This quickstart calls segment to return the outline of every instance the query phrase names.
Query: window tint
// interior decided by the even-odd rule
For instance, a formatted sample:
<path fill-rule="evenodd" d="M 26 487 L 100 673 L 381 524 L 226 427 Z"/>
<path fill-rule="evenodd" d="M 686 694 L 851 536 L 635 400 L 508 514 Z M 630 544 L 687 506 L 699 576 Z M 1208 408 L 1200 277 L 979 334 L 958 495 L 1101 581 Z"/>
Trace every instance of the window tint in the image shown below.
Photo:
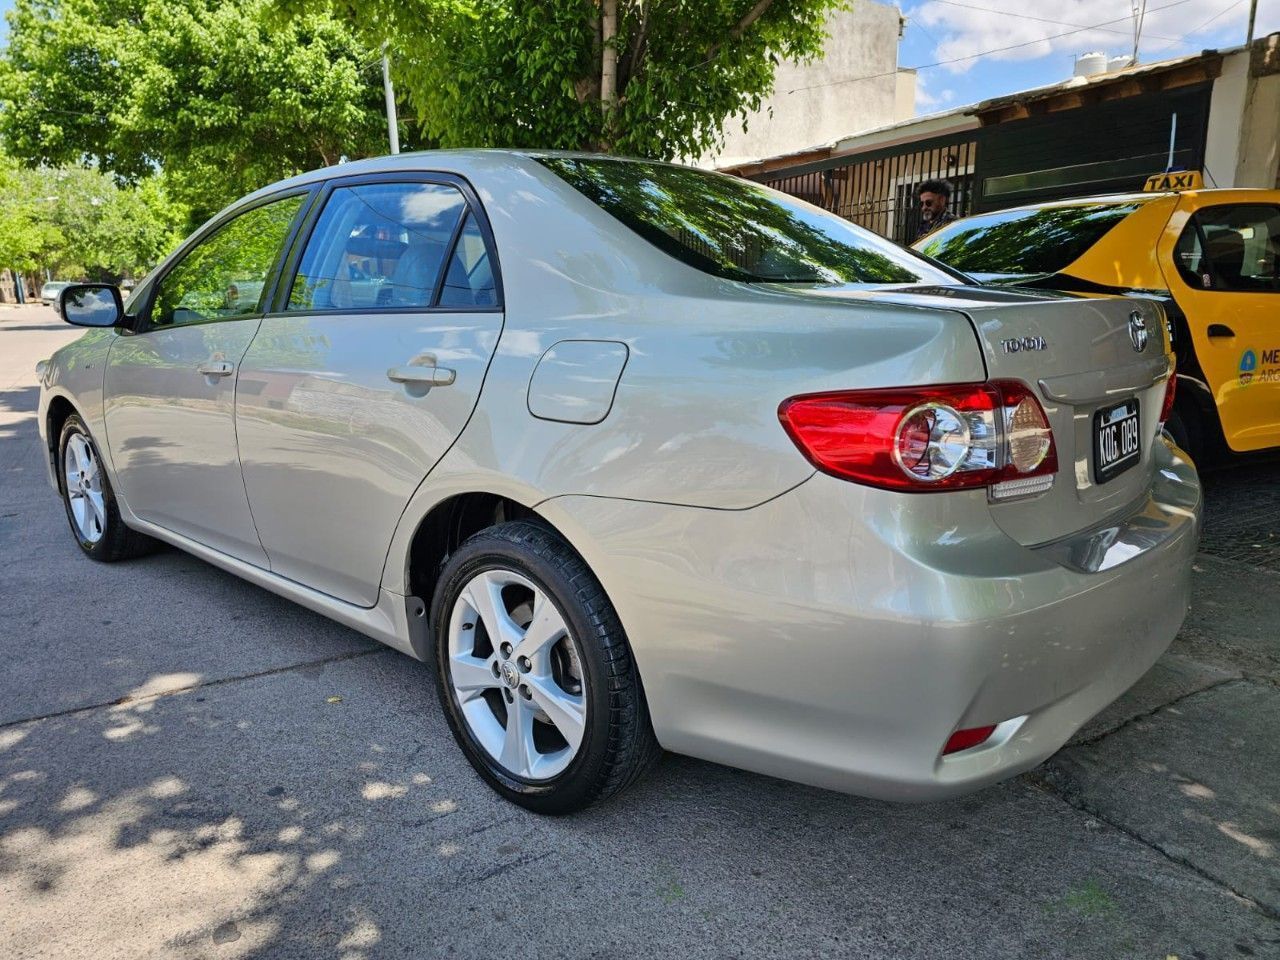
<path fill-rule="evenodd" d="M 1102 203 L 1010 211 L 972 217 L 941 228 L 920 244 L 921 252 L 959 270 L 978 276 L 1003 275 L 1041 275 L 1058 273 L 1082 255 L 1118 223 L 1140 208 L 1142 201 L 1126 203 Z"/>
<path fill-rule="evenodd" d="M 922 282 L 952 284 L 956 279 L 905 250 L 838 217 L 748 181 L 686 167 L 630 161 L 551 157 L 539 161 L 643 238 L 683 262 L 713 275 L 751 282 L 846 283 L 887 284 Z"/>
<path fill-rule="evenodd" d="M 467 221 L 459 236 L 446 272 L 439 302 L 441 306 L 491 306 L 496 304 L 496 291 L 492 269 L 484 239 L 474 216 L 468 215 Z"/>
<path fill-rule="evenodd" d="M 152 325 L 176 325 L 242 317 L 262 312 L 267 278 L 275 263 L 292 222 L 306 198 L 298 195 L 260 206 L 238 216 L 196 246 L 161 280 L 151 313 Z"/>
<path fill-rule="evenodd" d="M 429 307 L 450 240 L 466 205 L 462 194 L 452 186 L 422 183 L 376 183 L 335 189 L 328 199 L 304 252 L 290 294 L 288 310 L 337 309 L 363 309 L 385 307 Z"/>
<path fill-rule="evenodd" d="M 1280 292 L 1280 208 L 1261 205 L 1242 205 L 1230 207 L 1216 207 L 1198 212 L 1180 237 L 1175 253 L 1175 261 L 1186 283 L 1196 288 L 1243 292 Z"/>

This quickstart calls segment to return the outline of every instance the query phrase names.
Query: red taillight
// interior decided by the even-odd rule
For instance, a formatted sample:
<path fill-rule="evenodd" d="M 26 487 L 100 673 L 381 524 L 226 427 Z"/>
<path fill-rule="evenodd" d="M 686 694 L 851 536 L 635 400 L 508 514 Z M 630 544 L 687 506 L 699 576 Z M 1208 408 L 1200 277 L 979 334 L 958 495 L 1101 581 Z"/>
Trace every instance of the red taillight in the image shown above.
<path fill-rule="evenodd" d="M 1024 384 L 1014 381 L 993 381 L 985 383 L 840 392 L 797 396 L 781 403 L 778 417 L 798 448 L 818 469 L 835 476 L 878 487 L 908 491 L 923 491 L 991 486 L 995 494 L 1006 483 L 1009 497 L 1046 490 L 1057 470 L 1056 452 L 1048 421 L 1037 399 Z M 1029 478 L 1047 478 L 1039 483 Z"/>
<path fill-rule="evenodd" d="M 1176 391 L 1176 371 L 1170 373 L 1166 386 L 1159 421 L 1161 425 L 1167 422 L 1172 414 Z"/>
<path fill-rule="evenodd" d="M 986 741 L 996 729 L 996 725 L 978 727 L 960 730 L 952 734 L 945 744 L 942 753 L 945 755 L 965 750 L 978 745 Z"/>

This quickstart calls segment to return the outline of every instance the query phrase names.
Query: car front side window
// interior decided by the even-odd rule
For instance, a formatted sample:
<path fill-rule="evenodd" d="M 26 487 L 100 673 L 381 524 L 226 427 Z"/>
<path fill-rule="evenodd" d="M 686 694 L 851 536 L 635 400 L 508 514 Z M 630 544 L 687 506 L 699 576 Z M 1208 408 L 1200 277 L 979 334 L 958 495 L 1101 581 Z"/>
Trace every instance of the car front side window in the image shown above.
<path fill-rule="evenodd" d="M 240 318 L 262 312 L 268 279 L 282 248 L 292 223 L 305 199 L 305 195 L 296 195 L 256 207 L 234 218 L 197 244 L 160 281 L 151 311 L 151 326 L 170 326 Z"/>

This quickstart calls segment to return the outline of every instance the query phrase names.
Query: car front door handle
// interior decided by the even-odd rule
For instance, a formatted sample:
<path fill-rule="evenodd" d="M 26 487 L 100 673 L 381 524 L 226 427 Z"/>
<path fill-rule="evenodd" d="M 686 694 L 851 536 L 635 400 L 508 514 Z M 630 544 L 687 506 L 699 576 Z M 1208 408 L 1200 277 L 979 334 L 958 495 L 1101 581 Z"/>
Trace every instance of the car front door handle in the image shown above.
<path fill-rule="evenodd" d="M 1231 328 L 1223 324 L 1214 323 L 1208 326 L 1207 335 L 1211 338 L 1232 338 L 1236 336 L 1235 331 Z"/>
<path fill-rule="evenodd" d="M 436 387 L 452 385 L 456 379 L 456 370 L 435 366 L 404 366 L 390 368 L 387 372 L 388 379 L 397 383 L 421 386 Z"/>
<path fill-rule="evenodd" d="M 231 375 L 234 371 L 234 364 L 229 361 L 223 360 L 211 360 L 199 365 L 198 372 L 207 377 L 223 377 Z"/>

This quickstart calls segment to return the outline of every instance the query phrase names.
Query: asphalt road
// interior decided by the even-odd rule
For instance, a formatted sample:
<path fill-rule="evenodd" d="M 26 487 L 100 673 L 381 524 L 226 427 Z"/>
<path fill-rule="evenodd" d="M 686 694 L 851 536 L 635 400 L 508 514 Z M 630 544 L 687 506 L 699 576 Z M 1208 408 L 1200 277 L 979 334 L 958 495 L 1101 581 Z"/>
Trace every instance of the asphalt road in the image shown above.
<path fill-rule="evenodd" d="M 1280 957 L 1280 571 L 1238 542 L 1198 560 L 1194 611 L 1173 649 L 1144 680 L 1042 769 L 956 803 L 900 807 L 798 786 L 683 758 L 667 757 L 651 778 L 612 802 L 570 819 L 540 819 L 496 799 L 463 761 L 438 710 L 428 668 L 174 550 L 111 567 L 81 557 L 41 467 L 35 431 L 35 362 L 76 335 L 44 308 L 0 308 L 0 891 L 0 958 L 528 957 L 1187 958 Z M 1210 477 L 1210 517 L 1243 515 L 1276 490 L 1280 468 L 1257 467 Z M 1274 536 L 1275 513 L 1260 513 L 1242 537 Z"/>

